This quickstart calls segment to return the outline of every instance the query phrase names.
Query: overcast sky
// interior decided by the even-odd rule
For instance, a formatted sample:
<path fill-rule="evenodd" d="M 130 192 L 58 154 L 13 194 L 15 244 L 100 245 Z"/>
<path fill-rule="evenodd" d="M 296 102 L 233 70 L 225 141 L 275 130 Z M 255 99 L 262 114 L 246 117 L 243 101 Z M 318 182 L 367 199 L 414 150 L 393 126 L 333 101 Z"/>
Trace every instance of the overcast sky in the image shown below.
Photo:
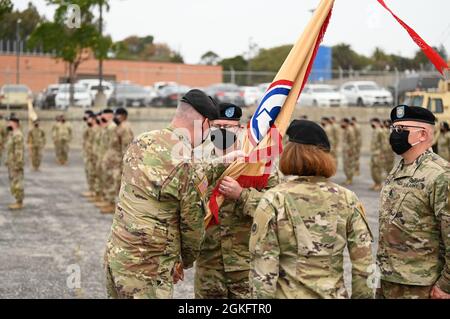
<path fill-rule="evenodd" d="M 221 57 L 230 57 L 247 52 L 250 37 L 261 48 L 267 48 L 279 45 L 293 43 L 301 33 L 311 15 L 310 10 L 316 7 L 320 0 L 139 0 L 110 0 L 111 10 L 105 14 L 106 30 L 116 42 L 130 35 L 153 35 L 156 42 L 165 42 L 175 50 L 179 50 L 187 63 L 198 63 L 202 54 L 211 49 Z M 332 18 L 323 44 L 332 45 L 343 42 L 349 43 L 356 51 L 370 55 L 377 46 L 390 53 L 412 56 L 417 48 L 403 28 L 374 0 L 336 0 Z M 450 52 L 450 0 L 386 0 L 387 5 L 427 41 L 431 45 L 443 44 Z M 45 5 L 45 0 L 30 1 L 48 18 L 52 18 L 54 9 Z M 26 8 L 28 0 L 13 0 L 15 7 L 21 9 Z"/>

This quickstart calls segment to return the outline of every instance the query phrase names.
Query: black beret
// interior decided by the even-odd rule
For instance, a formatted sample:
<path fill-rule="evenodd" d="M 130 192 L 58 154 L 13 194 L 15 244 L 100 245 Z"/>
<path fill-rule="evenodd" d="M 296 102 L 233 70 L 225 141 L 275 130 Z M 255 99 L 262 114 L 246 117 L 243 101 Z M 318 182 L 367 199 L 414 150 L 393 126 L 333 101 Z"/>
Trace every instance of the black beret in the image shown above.
<path fill-rule="evenodd" d="M 373 118 L 372 119 L 371 117 L 370 122 L 376 122 L 380 123 L 381 122 L 379 118 L 375 117 Z"/>
<path fill-rule="evenodd" d="M 350 123 L 351 122 L 349 118 L 343 118 L 342 117 L 341 122 Z"/>
<path fill-rule="evenodd" d="M 448 123 L 446 122 L 442 122 L 441 124 L 444 129 L 448 131 L 449 129 L 450 131 L 450 127 Z"/>
<path fill-rule="evenodd" d="M 121 107 L 120 107 L 116 109 L 114 113 L 116 115 L 123 115 L 128 116 L 128 113 L 126 109 Z"/>
<path fill-rule="evenodd" d="M 98 116 L 97 117 L 102 115 L 102 111 L 100 111 L 94 115 Z"/>
<path fill-rule="evenodd" d="M 84 114 L 88 115 L 93 114 L 93 111 L 91 110 L 85 110 Z"/>
<path fill-rule="evenodd" d="M 207 95 L 203 91 L 196 89 L 192 89 L 184 95 L 181 99 L 181 101 L 190 105 L 198 112 L 202 115 L 210 120 L 213 120 L 218 118 L 217 104 L 215 100 Z"/>
<path fill-rule="evenodd" d="M 328 117 L 324 116 L 321 118 L 321 121 L 330 121 L 330 119 Z"/>
<path fill-rule="evenodd" d="M 97 114 L 93 112 L 87 116 L 89 117 L 87 118 L 96 118 L 97 116 Z"/>
<path fill-rule="evenodd" d="M 302 144 L 314 145 L 320 147 L 326 151 L 330 151 L 330 145 L 328 137 L 323 128 L 314 122 L 307 120 L 293 120 L 287 130 L 286 134 L 288 135 L 290 143 L 291 142 Z"/>
<path fill-rule="evenodd" d="M 241 118 L 242 114 L 242 110 L 240 107 L 235 105 L 231 103 L 220 103 L 219 106 L 219 115 L 218 119 L 227 120 L 232 120 L 239 121 Z"/>
<path fill-rule="evenodd" d="M 8 118 L 7 116 L 7 121 L 12 121 L 18 123 L 20 122 L 19 118 L 14 114 L 11 114 Z"/>
<path fill-rule="evenodd" d="M 107 108 L 103 110 L 102 113 L 103 114 L 113 114 L 114 113 L 112 109 Z"/>
<path fill-rule="evenodd" d="M 411 121 L 427 123 L 432 125 L 436 125 L 435 124 L 436 119 L 432 112 L 425 108 L 421 107 L 403 105 L 399 105 L 393 108 L 391 112 L 390 117 L 393 123 L 400 121 Z"/>

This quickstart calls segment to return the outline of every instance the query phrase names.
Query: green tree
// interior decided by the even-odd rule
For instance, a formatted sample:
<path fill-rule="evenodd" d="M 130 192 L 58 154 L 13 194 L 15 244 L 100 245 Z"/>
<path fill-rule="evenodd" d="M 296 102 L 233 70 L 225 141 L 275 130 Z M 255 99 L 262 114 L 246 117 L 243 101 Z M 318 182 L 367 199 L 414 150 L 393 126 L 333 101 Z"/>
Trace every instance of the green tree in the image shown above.
<path fill-rule="evenodd" d="M 256 56 L 250 61 L 251 65 L 251 70 L 256 71 L 262 71 L 277 72 L 288 55 L 291 49 L 292 49 L 292 45 L 285 45 L 267 49 L 261 49 L 258 55 Z"/>
<path fill-rule="evenodd" d="M 248 62 L 242 55 L 238 55 L 231 58 L 222 59 L 218 64 L 222 67 L 225 72 L 223 74 L 223 82 L 229 82 L 234 80 L 238 84 L 242 85 L 246 84 L 246 76 L 241 74 L 234 75 L 236 76 L 232 80 L 231 73 L 233 71 L 246 71 L 248 66 Z"/>
<path fill-rule="evenodd" d="M 67 23 L 70 18 L 69 8 L 64 0 L 47 0 L 48 5 L 57 5 L 54 16 L 53 21 L 41 23 L 30 36 L 29 44 L 32 48 L 41 45 L 45 51 L 51 52 L 55 52 L 56 57 L 68 63 L 70 90 L 70 95 L 71 105 L 73 102 L 73 85 L 75 81 L 78 68 L 82 62 L 90 58 L 92 52 L 98 57 L 105 57 L 111 41 L 108 37 L 104 37 L 100 34 L 92 12 L 94 7 L 98 6 L 100 3 L 107 4 L 106 0 L 72 0 L 70 4 L 79 6 L 80 11 L 80 15 L 73 17 L 80 23 L 73 25 Z"/>
<path fill-rule="evenodd" d="M 217 65 L 217 64 L 219 61 L 219 55 L 212 51 L 209 51 L 207 52 L 201 56 L 201 60 L 200 62 L 201 64 L 210 65 Z"/>
<path fill-rule="evenodd" d="M 371 63 L 371 59 L 357 53 L 353 50 L 349 44 L 342 43 L 332 47 L 332 65 L 334 69 L 341 68 L 345 70 L 353 69 L 356 70 L 361 70 L 368 67 Z"/>
<path fill-rule="evenodd" d="M 0 0 L 0 18 L 1 18 L 6 14 L 11 13 L 13 8 L 13 5 L 10 0 Z"/>
<path fill-rule="evenodd" d="M 16 34 L 17 22 L 20 18 L 21 22 L 20 27 L 20 39 L 27 39 L 37 26 L 37 25 L 45 20 L 41 17 L 35 6 L 30 2 L 27 8 L 22 11 L 12 11 L 12 6 L 8 6 L 8 1 L 4 2 L 4 0 L 2 0 L 2 4 L 0 6 L 1 15 L 0 24 L 0 39 L 7 40 L 16 41 Z"/>

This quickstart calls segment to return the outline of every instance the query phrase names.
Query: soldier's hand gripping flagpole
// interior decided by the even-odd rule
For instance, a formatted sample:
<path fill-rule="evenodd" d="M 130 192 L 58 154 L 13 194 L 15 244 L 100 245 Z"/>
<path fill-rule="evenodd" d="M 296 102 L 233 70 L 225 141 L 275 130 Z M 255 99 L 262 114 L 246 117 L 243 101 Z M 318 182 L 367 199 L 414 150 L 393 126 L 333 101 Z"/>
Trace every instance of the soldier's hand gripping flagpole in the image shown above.
<path fill-rule="evenodd" d="M 313 16 L 300 38 L 295 44 L 265 94 L 247 126 L 247 133 L 244 139 L 242 149 L 247 156 L 244 161 L 234 161 L 221 176 L 229 176 L 235 179 L 244 187 L 254 187 L 261 188 L 265 186 L 269 177 L 272 164 L 281 151 L 281 140 L 288 126 L 299 95 L 306 82 L 319 46 L 327 27 L 330 18 L 334 0 L 322 0 L 315 11 Z M 218 224 L 218 211 L 224 199 L 219 190 L 220 179 L 213 191 L 208 204 L 208 210 L 205 220 L 205 225 Z"/>

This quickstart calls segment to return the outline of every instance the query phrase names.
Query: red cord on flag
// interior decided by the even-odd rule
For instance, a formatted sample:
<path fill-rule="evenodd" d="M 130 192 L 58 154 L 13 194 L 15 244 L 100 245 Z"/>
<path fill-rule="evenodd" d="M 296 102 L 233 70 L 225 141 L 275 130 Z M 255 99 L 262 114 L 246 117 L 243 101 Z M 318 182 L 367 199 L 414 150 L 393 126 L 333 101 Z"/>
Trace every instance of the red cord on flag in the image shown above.
<path fill-rule="evenodd" d="M 434 65 L 439 72 L 443 75 L 444 70 L 449 69 L 447 62 L 430 46 L 410 27 L 402 20 L 396 15 L 393 12 L 385 3 L 384 0 L 377 0 L 386 10 L 392 14 L 392 15 L 399 23 L 409 34 L 414 41 L 420 48 L 427 57 Z"/>

